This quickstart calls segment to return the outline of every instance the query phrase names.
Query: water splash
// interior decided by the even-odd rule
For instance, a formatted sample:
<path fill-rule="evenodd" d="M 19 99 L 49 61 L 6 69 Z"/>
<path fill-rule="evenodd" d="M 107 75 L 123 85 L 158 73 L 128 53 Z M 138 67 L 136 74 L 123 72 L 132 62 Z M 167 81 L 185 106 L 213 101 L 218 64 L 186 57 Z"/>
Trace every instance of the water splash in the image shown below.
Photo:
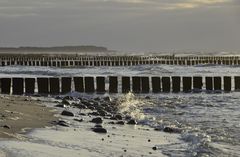
<path fill-rule="evenodd" d="M 143 106 L 145 106 L 145 107 L 152 104 L 151 102 L 145 99 L 137 97 L 132 93 L 130 92 L 126 94 L 120 97 L 119 96 L 118 102 L 118 106 L 119 112 L 125 115 L 131 116 L 132 117 L 138 120 L 142 120 L 146 118 L 143 111 Z"/>

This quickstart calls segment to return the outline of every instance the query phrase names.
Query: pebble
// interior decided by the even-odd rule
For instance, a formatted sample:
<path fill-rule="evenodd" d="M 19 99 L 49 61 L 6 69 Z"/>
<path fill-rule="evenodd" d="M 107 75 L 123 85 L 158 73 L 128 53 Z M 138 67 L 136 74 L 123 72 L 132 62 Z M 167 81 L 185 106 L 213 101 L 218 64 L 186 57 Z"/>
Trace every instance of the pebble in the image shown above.
<path fill-rule="evenodd" d="M 64 110 L 65 111 L 62 111 L 61 115 L 68 116 L 74 116 L 74 114 L 72 112 Z"/>
<path fill-rule="evenodd" d="M 107 130 L 103 128 L 92 128 L 93 131 L 97 133 L 107 133 Z"/>
<path fill-rule="evenodd" d="M 101 117 L 96 117 L 98 118 L 93 118 L 91 121 L 91 122 L 96 123 L 98 124 L 103 122 L 103 121 Z"/>
<path fill-rule="evenodd" d="M 127 124 L 134 125 L 138 124 L 137 123 L 135 119 L 132 119 L 128 121 Z"/>

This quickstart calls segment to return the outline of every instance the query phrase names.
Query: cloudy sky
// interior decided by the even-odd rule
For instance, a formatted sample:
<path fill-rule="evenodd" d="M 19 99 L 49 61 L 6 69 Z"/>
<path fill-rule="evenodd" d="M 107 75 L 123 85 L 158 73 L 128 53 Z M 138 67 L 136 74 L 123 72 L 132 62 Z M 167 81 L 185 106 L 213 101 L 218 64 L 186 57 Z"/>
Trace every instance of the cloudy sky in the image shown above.
<path fill-rule="evenodd" d="M 105 46 L 111 49 L 126 51 L 240 51 L 240 0 L 0 0 L 0 46 L 50 46 L 73 45 L 92 45 Z"/>

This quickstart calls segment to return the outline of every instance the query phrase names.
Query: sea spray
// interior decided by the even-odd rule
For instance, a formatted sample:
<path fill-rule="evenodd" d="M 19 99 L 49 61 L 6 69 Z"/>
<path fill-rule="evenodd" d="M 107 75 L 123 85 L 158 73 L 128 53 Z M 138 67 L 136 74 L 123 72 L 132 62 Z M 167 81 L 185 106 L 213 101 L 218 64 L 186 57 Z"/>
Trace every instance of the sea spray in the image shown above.
<path fill-rule="evenodd" d="M 118 102 L 118 106 L 119 112 L 125 115 L 128 115 L 138 120 L 144 120 L 146 118 L 143 111 L 142 106 L 147 106 L 152 104 L 151 102 L 145 99 L 137 97 L 137 96 L 130 92 L 126 94 L 119 97 Z"/>

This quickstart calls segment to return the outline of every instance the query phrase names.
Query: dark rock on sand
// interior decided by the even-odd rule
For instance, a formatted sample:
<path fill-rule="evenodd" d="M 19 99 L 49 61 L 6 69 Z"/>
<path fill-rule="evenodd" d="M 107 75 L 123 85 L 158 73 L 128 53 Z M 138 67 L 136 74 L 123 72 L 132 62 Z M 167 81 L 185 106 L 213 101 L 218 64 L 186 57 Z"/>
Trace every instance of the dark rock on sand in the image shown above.
<path fill-rule="evenodd" d="M 56 96 L 55 99 L 59 100 L 63 99 L 59 96 Z"/>
<path fill-rule="evenodd" d="M 177 128 L 166 127 L 162 130 L 165 132 L 170 133 L 180 133 L 181 131 L 181 130 Z"/>
<path fill-rule="evenodd" d="M 68 100 L 64 99 L 62 100 L 62 104 L 69 105 L 70 105 L 70 102 Z"/>
<path fill-rule="evenodd" d="M 62 99 L 65 100 L 73 100 L 75 99 L 71 96 L 66 96 Z"/>
<path fill-rule="evenodd" d="M 147 100 L 151 99 L 150 96 L 146 96 L 145 99 L 149 99 Z"/>
<path fill-rule="evenodd" d="M 93 118 L 91 121 L 91 122 L 96 123 L 98 124 L 103 122 L 103 121 L 101 117 L 96 117 L 98 118 Z"/>
<path fill-rule="evenodd" d="M 62 111 L 61 115 L 68 116 L 74 116 L 74 114 L 72 112 L 64 110 L 65 111 Z"/>
<path fill-rule="evenodd" d="M 125 120 L 131 120 L 133 118 L 131 116 L 127 115 L 125 116 Z"/>
<path fill-rule="evenodd" d="M 55 124 L 58 125 L 65 127 L 69 127 L 68 123 L 62 120 L 58 120 L 60 121 L 54 121 Z"/>
<path fill-rule="evenodd" d="M 11 126 L 7 125 L 3 125 L 2 127 L 6 129 L 11 129 Z"/>
<path fill-rule="evenodd" d="M 78 119 L 76 118 L 72 120 L 79 122 L 83 122 L 83 119 Z"/>
<path fill-rule="evenodd" d="M 123 125 L 126 123 L 123 121 L 119 121 L 117 122 L 116 123 L 116 124 Z"/>
<path fill-rule="evenodd" d="M 118 120 L 122 120 L 122 118 L 123 120 L 122 115 L 118 114 L 114 116 L 116 117 L 115 118 Z"/>
<path fill-rule="evenodd" d="M 100 114 L 97 112 L 92 112 L 87 115 L 99 116 Z"/>
<path fill-rule="evenodd" d="M 132 125 L 136 125 L 137 123 L 135 119 L 132 119 L 128 121 L 127 124 Z"/>
<path fill-rule="evenodd" d="M 107 133 L 107 130 L 103 128 L 92 128 L 93 131 L 97 133 Z"/>
<path fill-rule="evenodd" d="M 74 105 L 76 106 L 80 109 L 87 109 L 87 106 L 83 104 L 76 104 L 78 105 Z"/>
<path fill-rule="evenodd" d="M 102 99 L 105 101 L 111 101 L 111 98 L 108 96 L 107 96 Z"/>
<path fill-rule="evenodd" d="M 55 105 L 55 107 L 64 108 L 66 106 L 63 104 L 59 104 Z"/>
<path fill-rule="evenodd" d="M 84 113 L 79 113 L 79 115 L 86 116 L 86 114 Z"/>
<path fill-rule="evenodd" d="M 155 146 L 151 148 L 154 150 L 157 150 L 157 147 Z"/>
<path fill-rule="evenodd" d="M 95 107 L 93 106 L 87 106 L 87 108 L 91 110 L 95 110 Z"/>

